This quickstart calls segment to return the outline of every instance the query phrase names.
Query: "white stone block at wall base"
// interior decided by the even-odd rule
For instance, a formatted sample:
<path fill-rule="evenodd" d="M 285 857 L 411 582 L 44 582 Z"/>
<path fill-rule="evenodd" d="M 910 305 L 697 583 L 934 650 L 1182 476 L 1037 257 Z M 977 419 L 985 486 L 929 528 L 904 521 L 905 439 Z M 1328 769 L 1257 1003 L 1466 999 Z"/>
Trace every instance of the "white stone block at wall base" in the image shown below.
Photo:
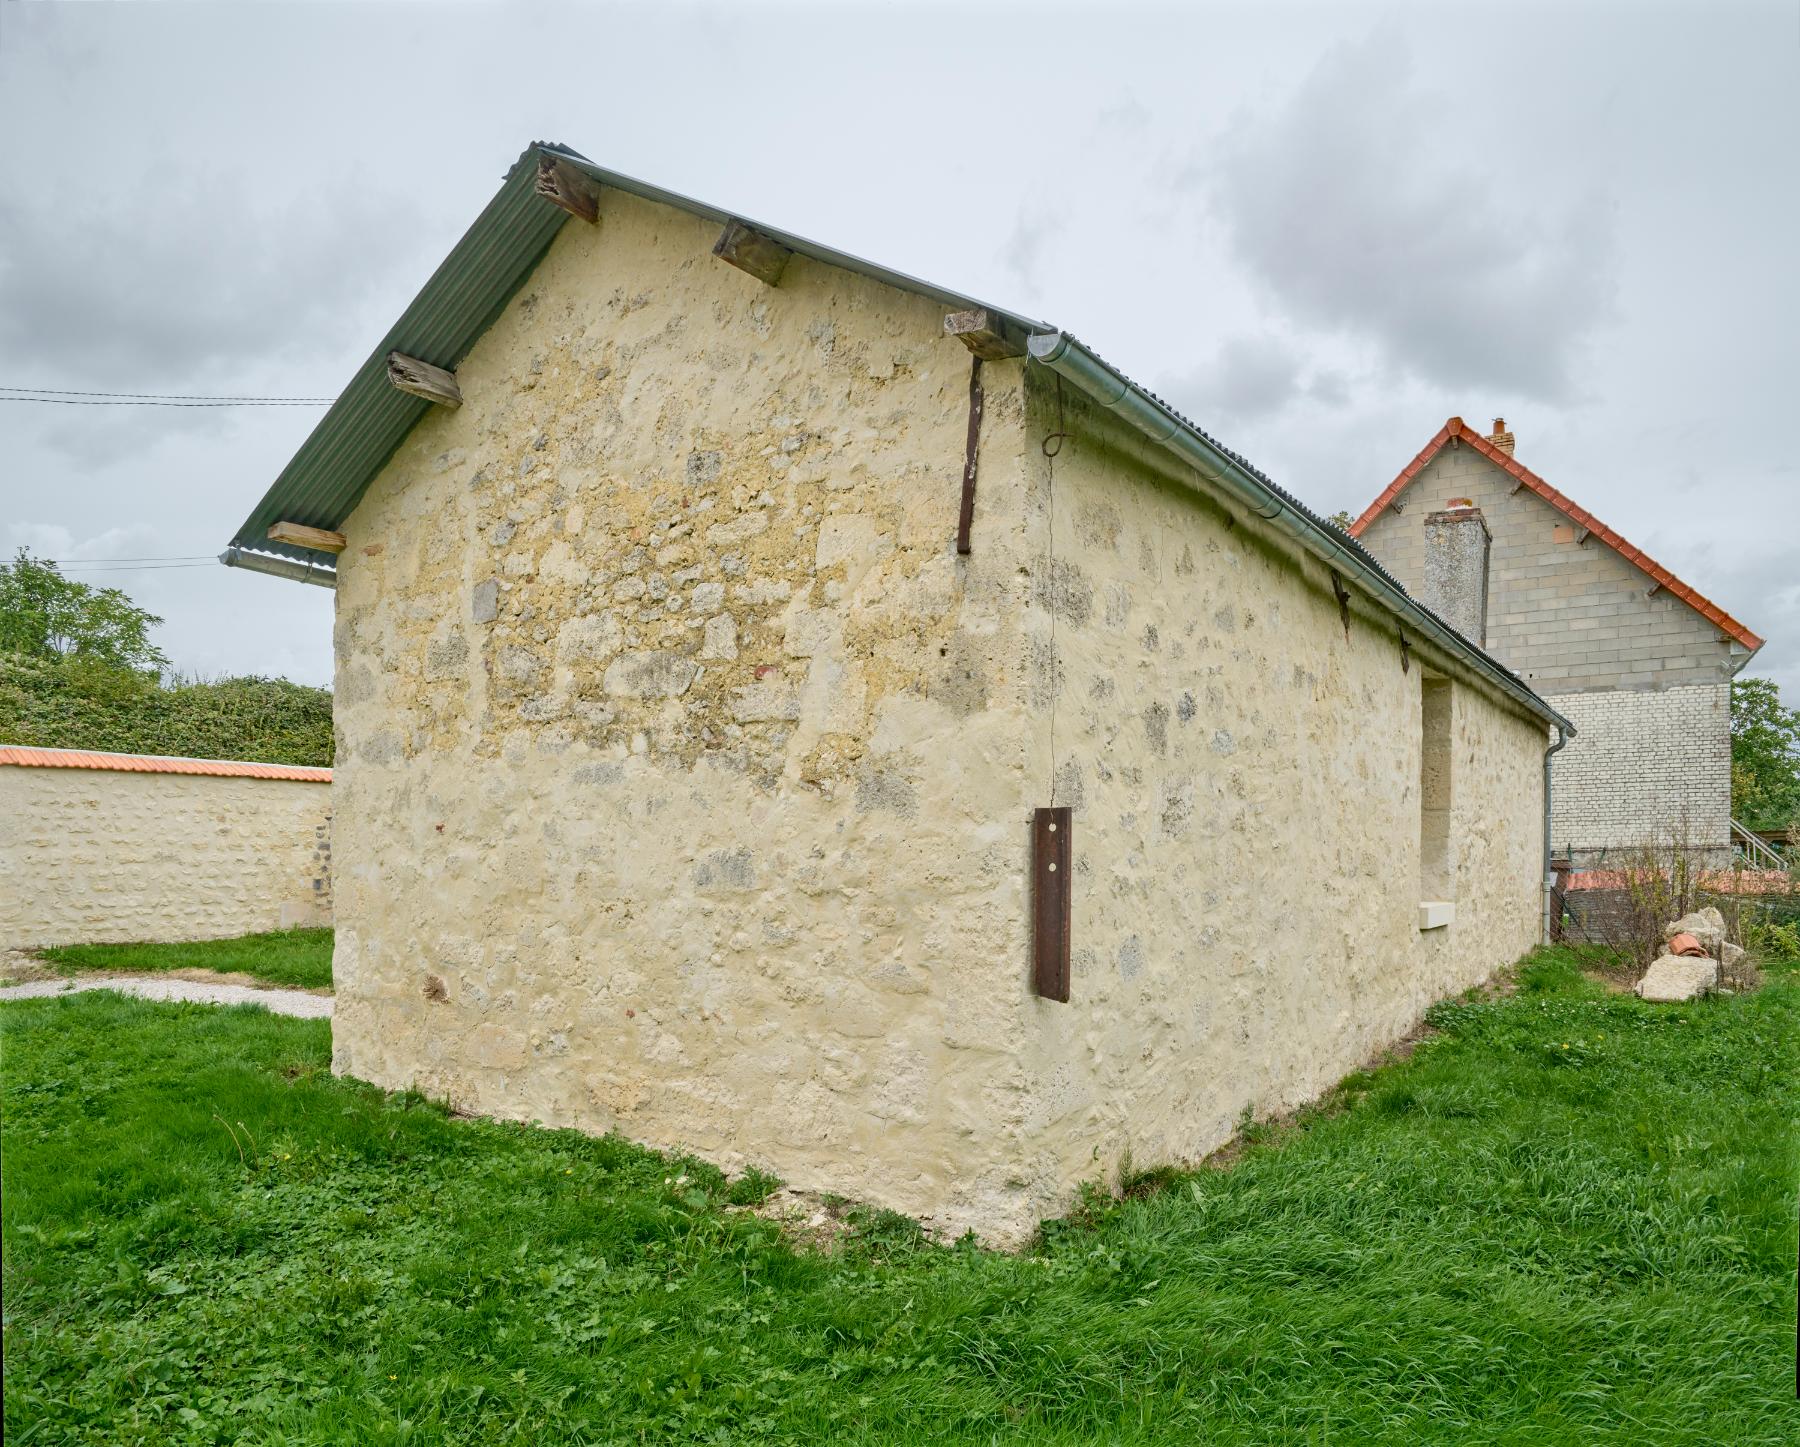
<path fill-rule="evenodd" d="M 1444 928 L 1452 923 L 1455 917 L 1455 903 L 1446 901 L 1421 902 L 1418 908 L 1418 928 L 1422 931 Z"/>

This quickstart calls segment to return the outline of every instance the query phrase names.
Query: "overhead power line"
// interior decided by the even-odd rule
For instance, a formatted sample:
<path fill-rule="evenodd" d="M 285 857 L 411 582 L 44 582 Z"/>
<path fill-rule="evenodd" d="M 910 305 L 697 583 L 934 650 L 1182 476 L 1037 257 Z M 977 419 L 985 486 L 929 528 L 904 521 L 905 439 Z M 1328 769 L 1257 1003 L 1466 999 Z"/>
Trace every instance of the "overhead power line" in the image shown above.
<path fill-rule="evenodd" d="M 91 573 L 92 574 L 133 572 L 217 566 L 218 560 L 214 558 L 200 561 L 127 565 L 111 567 L 75 565 L 67 571 Z"/>
<path fill-rule="evenodd" d="M 33 559 L 34 562 L 44 562 L 59 566 L 111 564 L 204 561 L 213 560 L 214 554 L 201 555 L 150 555 L 122 558 L 79 558 L 57 559 Z"/>
<path fill-rule="evenodd" d="M 177 406 L 200 407 L 245 406 L 329 406 L 337 399 L 328 397 L 269 396 L 215 394 L 147 394 L 0 385 L 0 401 L 29 402 L 64 405 L 119 406 Z"/>

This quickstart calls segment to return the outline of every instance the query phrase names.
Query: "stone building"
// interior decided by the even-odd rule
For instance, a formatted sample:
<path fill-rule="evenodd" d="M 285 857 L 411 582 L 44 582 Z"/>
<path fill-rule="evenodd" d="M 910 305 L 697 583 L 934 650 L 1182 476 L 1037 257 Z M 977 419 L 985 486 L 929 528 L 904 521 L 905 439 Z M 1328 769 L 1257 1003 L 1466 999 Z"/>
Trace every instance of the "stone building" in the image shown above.
<path fill-rule="evenodd" d="M 1491 436 L 1481 436 L 1453 417 L 1354 523 L 1350 532 L 1408 587 L 1435 597 L 1442 568 L 1480 583 L 1442 602 L 1448 617 L 1580 727 L 1580 735 L 1553 759 L 1554 850 L 1581 867 L 1645 844 L 1682 839 L 1716 859 L 1730 854 L 1730 682 L 1764 640 L 1516 460 L 1513 435 L 1498 418 Z"/>
<path fill-rule="evenodd" d="M 1539 937 L 1543 756 L 1556 711 L 1413 600 L 1358 546 L 1061 331 L 538 146 L 531 149 L 238 532 L 226 560 L 336 587 L 336 1069 L 392 1087 L 417 1086 L 474 1110 L 626 1134 L 1012 1241 L 1118 1161 L 1193 1160 L 1228 1139 L 1243 1111 L 1272 1112 L 1313 1097 L 1408 1029 L 1432 1000 L 1480 981 Z"/>

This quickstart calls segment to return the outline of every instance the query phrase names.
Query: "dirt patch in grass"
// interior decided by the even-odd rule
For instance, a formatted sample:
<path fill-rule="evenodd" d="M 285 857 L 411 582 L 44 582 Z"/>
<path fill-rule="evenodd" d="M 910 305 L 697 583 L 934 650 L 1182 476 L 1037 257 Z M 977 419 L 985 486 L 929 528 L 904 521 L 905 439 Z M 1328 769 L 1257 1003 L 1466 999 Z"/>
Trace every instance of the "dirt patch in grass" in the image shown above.
<path fill-rule="evenodd" d="M 166 970 L 75 971 L 73 978 L 98 974 L 133 975 L 182 980 L 200 983 L 236 985 L 257 989 L 298 990 L 303 993 L 324 997 L 332 997 L 333 989 L 320 987 L 303 987 L 272 982 L 246 973 L 217 971 L 204 968 L 190 967 Z"/>
<path fill-rule="evenodd" d="M 37 952 L 43 962 L 64 974 L 95 973 L 130 975 L 150 973 L 199 982 L 218 982 L 330 992 L 333 931 L 325 928 L 281 930 L 233 938 L 176 942 L 143 942 L 49 947 Z"/>
<path fill-rule="evenodd" d="M 7 950 L 0 952 L 0 987 L 36 982 L 63 977 L 63 972 L 29 951 Z"/>
<path fill-rule="evenodd" d="M 727 1206 L 725 1210 L 749 1214 L 777 1225 L 785 1238 L 794 1246 L 828 1252 L 837 1248 L 856 1228 L 850 1217 L 853 1203 L 834 1195 L 781 1186 L 759 1203 Z"/>
<path fill-rule="evenodd" d="M 0 987 L 52 980 L 79 980 L 106 977 L 175 979 L 194 983 L 232 985 L 253 989 L 292 990 L 330 998 L 334 992 L 328 987 L 304 987 L 270 981 L 248 973 L 219 971 L 201 967 L 188 967 L 169 969 L 114 967 L 83 968 L 56 964 L 28 951 L 6 951 L 0 959 Z"/>

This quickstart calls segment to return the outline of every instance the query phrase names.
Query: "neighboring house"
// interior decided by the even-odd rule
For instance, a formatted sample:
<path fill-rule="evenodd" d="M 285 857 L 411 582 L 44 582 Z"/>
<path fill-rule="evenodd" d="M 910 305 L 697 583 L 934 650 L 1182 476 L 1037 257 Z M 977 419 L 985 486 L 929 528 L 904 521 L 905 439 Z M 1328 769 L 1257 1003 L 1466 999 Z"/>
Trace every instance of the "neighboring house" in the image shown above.
<path fill-rule="evenodd" d="M 1483 437 L 1453 417 L 1349 529 L 1402 583 L 1422 596 L 1435 597 L 1434 569 L 1447 558 L 1484 556 L 1485 592 L 1448 605 L 1468 608 L 1459 625 L 1581 729 L 1553 761 L 1554 849 L 1582 868 L 1641 846 L 1683 840 L 1715 861 L 1730 856 L 1730 682 L 1764 640 L 1514 459 L 1514 436 L 1496 418 L 1493 435 Z"/>
<path fill-rule="evenodd" d="M 1543 755 L 1556 712 L 1407 596 L 1364 551 L 1064 333 L 538 146 L 531 149 L 239 530 L 227 561 L 337 587 L 336 1069 L 392 1087 L 415 1086 L 474 1110 L 628 1135 L 1013 1240 L 1119 1161 L 1193 1160 L 1228 1139 L 1240 1117 L 1309 1100 L 1411 1027 L 1432 1000 L 1480 981 L 1538 939 Z"/>
<path fill-rule="evenodd" d="M 0 745 L 0 947 L 25 948 L 96 942 L 187 941 L 331 922 L 331 778 L 330 768 Z"/>

